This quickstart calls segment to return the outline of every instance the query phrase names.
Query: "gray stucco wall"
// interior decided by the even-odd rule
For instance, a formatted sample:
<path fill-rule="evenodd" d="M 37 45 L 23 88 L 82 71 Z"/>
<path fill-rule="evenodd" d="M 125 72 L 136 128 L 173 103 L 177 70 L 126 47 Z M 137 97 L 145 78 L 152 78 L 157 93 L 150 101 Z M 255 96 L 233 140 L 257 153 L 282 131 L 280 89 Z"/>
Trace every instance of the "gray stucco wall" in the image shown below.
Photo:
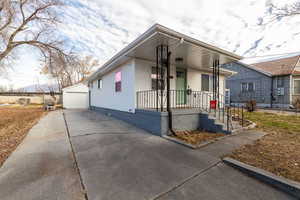
<path fill-rule="evenodd" d="M 136 109 L 134 113 L 126 112 L 115 110 L 97 107 L 92 106 L 91 109 L 116 118 L 122 120 L 135 126 L 150 132 L 151 133 L 160 136 L 168 134 L 169 127 L 168 124 L 168 112 L 161 112 L 142 110 Z M 202 113 L 196 110 L 181 110 L 172 113 L 173 130 L 177 131 L 181 131 L 203 129 L 208 131 L 217 132 L 224 132 L 222 125 L 216 124 L 214 120 L 209 118 L 208 114 Z"/>
<path fill-rule="evenodd" d="M 237 72 L 237 74 L 227 78 L 226 83 L 226 88 L 230 89 L 230 97 L 232 103 L 244 103 L 249 100 L 255 100 L 259 104 L 267 105 L 270 106 L 271 102 L 271 93 L 272 77 L 268 76 L 264 74 L 249 68 L 239 63 L 230 63 L 222 66 L 223 68 L 231 70 Z M 290 76 L 284 76 L 284 85 L 285 95 L 281 96 L 277 96 L 277 80 L 276 82 L 277 77 L 273 77 L 273 97 L 274 95 L 273 105 L 278 104 L 290 104 Z M 248 83 L 253 81 L 255 89 L 253 92 L 242 92 L 241 87 L 241 83 Z"/>
<path fill-rule="evenodd" d="M 121 111 L 110 109 L 91 106 L 91 109 L 113 117 L 124 121 L 135 126 L 150 132 L 156 135 L 160 136 L 168 130 L 166 126 L 162 126 L 166 124 L 166 117 L 163 117 L 168 113 L 152 112 L 153 111 L 136 110 L 135 113 Z"/>

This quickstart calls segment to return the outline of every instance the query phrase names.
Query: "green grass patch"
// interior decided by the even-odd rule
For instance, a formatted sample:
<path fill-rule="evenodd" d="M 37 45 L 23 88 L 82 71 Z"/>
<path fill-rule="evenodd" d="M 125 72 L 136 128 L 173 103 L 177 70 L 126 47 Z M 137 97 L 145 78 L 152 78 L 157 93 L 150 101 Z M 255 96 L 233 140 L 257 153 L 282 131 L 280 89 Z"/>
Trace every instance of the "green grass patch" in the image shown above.
<path fill-rule="evenodd" d="M 275 114 L 260 112 L 246 112 L 245 114 L 245 118 L 254 122 L 257 124 L 258 128 L 262 129 L 267 132 L 272 131 L 276 131 L 300 134 L 300 116 L 292 115 L 283 115 Z"/>

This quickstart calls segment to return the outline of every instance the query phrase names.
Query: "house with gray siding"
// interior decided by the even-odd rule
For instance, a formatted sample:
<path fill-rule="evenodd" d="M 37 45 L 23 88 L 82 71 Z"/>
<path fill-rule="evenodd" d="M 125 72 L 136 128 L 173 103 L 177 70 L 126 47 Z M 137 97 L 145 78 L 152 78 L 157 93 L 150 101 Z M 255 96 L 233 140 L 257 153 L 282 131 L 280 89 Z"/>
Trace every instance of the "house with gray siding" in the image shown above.
<path fill-rule="evenodd" d="M 230 63 L 223 66 L 226 69 L 237 72 L 237 73 L 232 76 L 227 78 L 226 83 L 226 87 L 229 91 L 230 95 L 230 102 L 234 104 L 242 104 L 254 99 L 259 107 L 286 107 L 284 108 L 292 107 L 294 101 L 298 98 L 300 98 L 300 71 L 299 54 L 298 56 L 294 56 L 276 59 L 260 62 L 250 64 L 246 64 L 240 61 Z"/>

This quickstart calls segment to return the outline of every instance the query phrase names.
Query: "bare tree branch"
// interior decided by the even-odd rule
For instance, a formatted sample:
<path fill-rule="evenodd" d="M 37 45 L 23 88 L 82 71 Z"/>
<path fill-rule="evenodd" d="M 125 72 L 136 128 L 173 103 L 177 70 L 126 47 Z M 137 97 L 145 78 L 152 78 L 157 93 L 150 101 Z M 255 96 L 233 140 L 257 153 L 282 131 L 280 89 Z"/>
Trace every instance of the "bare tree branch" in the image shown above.
<path fill-rule="evenodd" d="M 34 47 L 40 50 L 42 58 L 44 56 L 44 63 L 48 62 L 52 54 L 56 53 L 65 57 L 69 56 L 65 51 L 64 42 L 54 37 L 57 34 L 56 25 L 60 23 L 57 11 L 57 8 L 63 6 L 62 0 L 14 0 L 16 1 L 8 0 L 1 0 L 0 5 L 0 63 L 10 58 L 10 56 L 17 47 L 27 45 Z"/>
<path fill-rule="evenodd" d="M 82 81 L 86 79 L 88 75 L 90 75 L 95 68 L 99 66 L 99 61 L 90 56 L 87 56 L 83 58 L 79 58 L 75 54 L 69 53 L 73 55 L 72 56 L 66 57 L 60 54 L 52 54 L 50 59 L 48 59 L 52 61 L 47 64 L 47 65 L 43 67 L 41 73 L 44 74 L 48 75 L 51 77 L 56 79 L 58 84 L 59 84 L 59 88 L 63 88 L 77 83 Z"/>
<path fill-rule="evenodd" d="M 268 4 L 268 12 L 271 18 L 267 23 L 274 22 L 274 21 L 282 19 L 282 18 L 295 16 L 300 14 L 300 1 L 299 1 L 292 4 L 287 4 L 284 6 L 282 6 L 280 7 L 272 3 Z"/>

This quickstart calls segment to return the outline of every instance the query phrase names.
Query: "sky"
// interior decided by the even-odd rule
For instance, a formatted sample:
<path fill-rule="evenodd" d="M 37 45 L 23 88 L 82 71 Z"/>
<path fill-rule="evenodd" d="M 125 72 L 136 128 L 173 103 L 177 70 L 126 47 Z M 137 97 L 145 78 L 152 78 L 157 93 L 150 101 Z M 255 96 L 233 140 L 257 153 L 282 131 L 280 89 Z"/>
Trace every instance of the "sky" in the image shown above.
<path fill-rule="evenodd" d="M 91 55 L 98 59 L 102 64 L 124 47 L 149 28 L 155 23 L 159 23 L 167 27 L 188 35 L 202 41 L 230 51 L 245 57 L 251 57 L 294 52 L 299 52 L 300 40 L 300 16 L 288 18 L 280 19 L 266 25 L 268 11 L 266 5 L 272 2 L 278 5 L 282 5 L 293 2 L 294 0 L 202 0 L 124 0 L 66 0 L 67 6 L 62 10 L 63 18 L 63 24 L 58 26 L 61 36 L 67 40 L 69 45 L 73 46 L 80 55 Z M 14 69 L 9 72 L 9 79 L 0 78 L 0 85 L 8 85 L 13 83 L 15 88 L 23 87 L 28 85 L 48 82 L 48 78 L 40 74 L 40 64 L 38 60 L 37 53 L 30 49 L 23 49 L 18 61 L 13 65 Z"/>

